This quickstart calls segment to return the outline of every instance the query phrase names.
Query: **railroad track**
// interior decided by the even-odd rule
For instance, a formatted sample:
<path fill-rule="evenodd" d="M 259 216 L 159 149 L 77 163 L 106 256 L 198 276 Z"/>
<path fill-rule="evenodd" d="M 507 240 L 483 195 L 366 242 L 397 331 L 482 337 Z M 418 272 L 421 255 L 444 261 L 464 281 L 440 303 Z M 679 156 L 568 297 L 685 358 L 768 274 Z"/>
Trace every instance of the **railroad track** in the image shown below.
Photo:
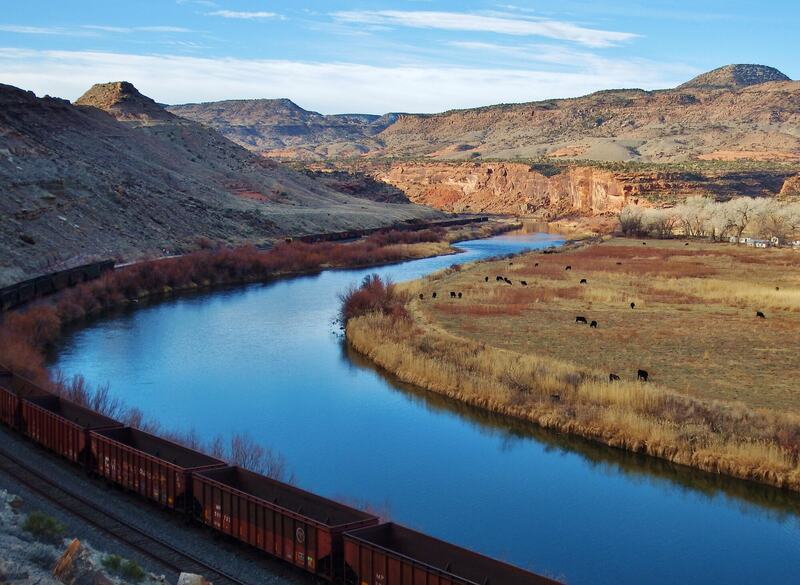
<path fill-rule="evenodd" d="M 111 513 L 98 509 L 91 501 L 49 480 L 45 476 L 6 451 L 0 449 L 0 471 L 7 473 L 35 493 L 69 512 L 143 555 L 178 574 L 184 572 L 200 574 L 215 585 L 250 585 L 217 568 L 213 567 L 192 554 L 175 547 L 162 539 L 141 529 Z"/>

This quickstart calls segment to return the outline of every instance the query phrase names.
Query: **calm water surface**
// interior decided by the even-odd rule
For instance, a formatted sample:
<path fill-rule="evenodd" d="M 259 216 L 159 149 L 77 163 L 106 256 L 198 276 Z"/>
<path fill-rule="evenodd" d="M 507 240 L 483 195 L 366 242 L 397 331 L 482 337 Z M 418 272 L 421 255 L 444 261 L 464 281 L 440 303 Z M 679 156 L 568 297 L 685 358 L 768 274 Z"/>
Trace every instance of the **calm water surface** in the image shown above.
<path fill-rule="evenodd" d="M 783 492 L 716 477 L 561 436 L 452 402 L 397 382 L 349 351 L 331 326 L 338 309 L 337 294 L 372 271 L 399 280 L 413 279 L 450 265 L 497 255 L 561 244 L 556 235 L 518 234 L 459 244 L 464 254 L 409 262 L 380 269 L 336 271 L 167 301 L 106 317 L 68 335 L 52 363 L 70 373 L 83 373 L 93 383 L 111 382 L 112 392 L 166 426 L 195 430 L 205 438 L 245 431 L 284 455 L 300 486 L 321 494 L 388 508 L 391 519 L 574 584 L 686 584 L 691 583 L 800 584 L 800 500 Z"/>

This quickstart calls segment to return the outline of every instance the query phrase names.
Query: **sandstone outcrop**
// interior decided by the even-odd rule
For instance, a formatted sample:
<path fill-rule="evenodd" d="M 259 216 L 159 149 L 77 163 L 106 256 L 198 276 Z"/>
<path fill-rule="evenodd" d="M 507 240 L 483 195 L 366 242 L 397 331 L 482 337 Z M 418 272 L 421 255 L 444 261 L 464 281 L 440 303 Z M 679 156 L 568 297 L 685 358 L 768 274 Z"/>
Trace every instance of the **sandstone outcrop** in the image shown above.
<path fill-rule="evenodd" d="M 670 205 L 690 195 L 704 195 L 721 198 L 738 195 L 771 196 L 792 188 L 793 170 L 701 173 L 690 171 L 613 171 L 591 166 L 569 166 L 541 171 L 534 165 L 519 163 L 444 163 L 409 162 L 405 163 L 375 164 L 361 163 L 355 166 L 364 172 L 401 190 L 414 202 L 453 212 L 498 213 L 535 216 L 547 219 L 573 214 L 590 216 L 616 213 L 628 203 L 643 205 Z"/>

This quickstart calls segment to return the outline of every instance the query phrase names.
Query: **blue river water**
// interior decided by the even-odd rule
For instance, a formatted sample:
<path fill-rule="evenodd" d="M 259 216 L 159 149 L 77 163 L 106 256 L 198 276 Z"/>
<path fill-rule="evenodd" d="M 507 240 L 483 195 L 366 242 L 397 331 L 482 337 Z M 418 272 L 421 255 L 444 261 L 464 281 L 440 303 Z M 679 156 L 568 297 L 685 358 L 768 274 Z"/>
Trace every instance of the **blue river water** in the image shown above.
<path fill-rule="evenodd" d="M 456 263 L 562 244 L 556 235 L 520 233 L 461 243 L 464 253 L 363 270 L 339 270 L 157 302 L 105 316 L 69 333 L 53 356 L 52 365 L 70 374 L 83 373 L 92 384 L 110 382 L 112 393 L 167 427 L 194 431 L 206 439 L 242 431 L 284 456 L 299 486 L 324 495 L 385 510 L 392 520 L 573 584 L 800 584 L 800 498 L 786 492 L 702 473 L 538 429 L 534 426 L 480 411 L 398 382 L 349 350 L 332 323 L 338 311 L 338 294 L 373 271 L 398 281 L 417 278 Z"/>

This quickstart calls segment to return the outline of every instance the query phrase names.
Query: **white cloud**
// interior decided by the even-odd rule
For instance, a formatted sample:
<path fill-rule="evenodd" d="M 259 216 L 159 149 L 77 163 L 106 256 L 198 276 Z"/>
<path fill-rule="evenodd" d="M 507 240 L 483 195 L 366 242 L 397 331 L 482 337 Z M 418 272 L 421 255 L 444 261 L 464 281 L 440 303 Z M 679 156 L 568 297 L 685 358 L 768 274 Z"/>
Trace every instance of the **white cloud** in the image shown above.
<path fill-rule="evenodd" d="M 211 16 L 218 16 L 230 19 L 270 19 L 279 17 L 278 13 L 262 11 L 254 12 L 249 12 L 225 10 L 218 10 L 207 14 Z"/>
<path fill-rule="evenodd" d="M 642 87 L 646 89 L 674 86 L 687 77 L 663 78 L 659 67 L 651 63 L 621 67 L 565 73 L 501 67 L 463 68 L 444 65 L 374 66 L 352 63 L 327 63 L 278 60 L 216 59 L 169 55 L 140 55 L 93 52 L 49 51 L 9 48 L 0 48 L 0 80 L 34 92 L 76 99 L 94 83 L 122 79 L 132 82 L 144 93 L 160 102 L 179 103 L 239 98 L 262 98 L 289 97 L 304 107 L 328 113 L 353 112 L 383 113 L 391 111 L 432 112 L 506 102 L 517 102 L 582 95 L 596 90 L 617 87 Z"/>
<path fill-rule="evenodd" d="M 342 11 L 333 13 L 333 17 L 340 22 L 379 25 L 401 26 L 405 27 L 492 33 L 519 36 L 538 36 L 575 42 L 588 46 L 597 47 L 612 46 L 636 38 L 637 34 L 587 28 L 568 22 L 517 15 L 484 15 L 453 12 L 380 10 L 382 11 Z"/>

